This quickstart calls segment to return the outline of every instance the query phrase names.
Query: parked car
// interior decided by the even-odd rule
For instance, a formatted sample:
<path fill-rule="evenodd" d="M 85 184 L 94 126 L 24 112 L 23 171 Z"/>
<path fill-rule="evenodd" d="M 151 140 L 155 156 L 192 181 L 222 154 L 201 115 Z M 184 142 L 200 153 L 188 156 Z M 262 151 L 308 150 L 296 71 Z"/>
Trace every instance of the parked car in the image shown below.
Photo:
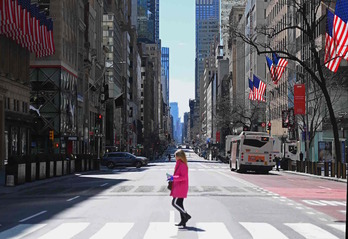
<path fill-rule="evenodd" d="M 105 153 L 101 160 L 101 164 L 102 166 L 106 166 L 111 169 L 115 167 L 116 166 L 134 166 L 137 168 L 139 168 L 148 164 L 149 160 L 145 157 L 136 156 L 130 153 L 126 152 L 108 152 L 110 153 Z"/>

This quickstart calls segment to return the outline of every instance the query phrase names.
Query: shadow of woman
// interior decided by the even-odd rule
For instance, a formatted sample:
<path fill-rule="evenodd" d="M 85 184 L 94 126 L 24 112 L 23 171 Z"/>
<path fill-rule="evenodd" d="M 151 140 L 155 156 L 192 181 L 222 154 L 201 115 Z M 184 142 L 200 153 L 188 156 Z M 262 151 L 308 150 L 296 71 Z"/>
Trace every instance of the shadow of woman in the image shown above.
<path fill-rule="evenodd" d="M 189 226 L 180 228 L 179 229 L 190 231 L 200 232 L 204 232 L 205 230 L 195 227 L 192 227 Z"/>

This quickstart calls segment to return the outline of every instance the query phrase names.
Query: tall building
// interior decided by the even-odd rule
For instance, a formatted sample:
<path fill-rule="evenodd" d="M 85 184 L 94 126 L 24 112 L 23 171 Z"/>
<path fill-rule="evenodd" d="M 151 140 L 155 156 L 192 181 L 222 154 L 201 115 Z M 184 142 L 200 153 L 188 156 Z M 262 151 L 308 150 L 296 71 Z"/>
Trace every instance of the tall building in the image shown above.
<path fill-rule="evenodd" d="M 138 7 L 137 5 L 138 11 L 138 23 L 137 27 L 138 35 L 138 40 L 139 42 L 150 43 L 158 43 L 159 41 L 159 0 L 138 0 Z"/>
<path fill-rule="evenodd" d="M 179 114 L 178 103 L 176 102 L 171 102 L 170 105 L 170 113 L 173 117 L 173 139 L 177 141 L 178 137 L 178 131 L 179 131 L 177 122 L 179 121 Z"/>
<path fill-rule="evenodd" d="M 226 59 L 230 59 L 230 52 L 227 47 L 231 45 L 231 40 L 229 43 L 229 32 L 230 22 L 229 20 L 231 11 L 233 7 L 240 6 L 244 6 L 246 1 L 247 0 L 221 0 L 221 37 L 224 49 L 223 51 L 224 53 L 224 58 Z"/>
<path fill-rule="evenodd" d="M 220 15 L 220 4 L 219 0 L 212 0 L 208 1 L 204 0 L 196 0 L 196 54 L 195 79 L 195 99 L 199 101 L 200 93 L 200 78 L 203 74 L 204 70 L 204 59 L 209 56 L 210 52 L 210 44 L 219 33 Z"/>
<path fill-rule="evenodd" d="M 103 15 L 103 45 L 107 47 L 108 53 L 106 53 L 106 65 L 107 69 L 104 80 L 108 87 L 107 95 L 109 100 L 106 103 L 106 109 L 105 126 L 106 130 L 105 135 L 106 141 L 106 145 L 110 146 L 112 145 L 116 145 L 121 148 L 120 145 L 121 125 L 119 122 L 115 123 L 116 119 L 117 111 L 120 111 L 115 106 L 113 99 L 117 99 L 123 93 L 122 86 L 121 65 L 122 57 L 121 46 L 122 42 L 119 36 L 121 35 L 121 30 L 119 25 L 116 19 L 115 14 L 111 13 Z"/>
<path fill-rule="evenodd" d="M 31 73 L 30 77 L 31 87 L 31 107 L 40 108 L 40 114 L 34 118 L 35 123 L 32 140 L 33 149 L 32 153 L 49 152 L 53 148 L 46 146 L 50 144 L 47 135 L 50 130 L 54 130 L 54 144 L 58 146 L 53 149 L 57 153 L 96 153 L 102 144 L 100 135 L 103 131 L 103 124 L 97 122 L 97 116 L 104 113 L 100 100 L 100 92 L 103 75 L 104 59 L 102 44 L 102 38 L 97 36 L 102 36 L 103 3 L 99 1 L 89 1 L 85 3 L 79 0 L 71 1 L 52 1 L 48 4 L 39 1 L 40 6 L 49 7 L 49 16 L 54 16 L 56 27 L 54 38 L 56 45 L 56 54 L 43 59 L 31 58 Z M 75 24 L 81 22 L 84 24 Z"/>
<path fill-rule="evenodd" d="M 162 47 L 161 51 L 162 53 L 161 59 L 162 75 L 162 86 L 163 98 L 166 105 L 169 105 L 169 48 L 165 47 Z"/>

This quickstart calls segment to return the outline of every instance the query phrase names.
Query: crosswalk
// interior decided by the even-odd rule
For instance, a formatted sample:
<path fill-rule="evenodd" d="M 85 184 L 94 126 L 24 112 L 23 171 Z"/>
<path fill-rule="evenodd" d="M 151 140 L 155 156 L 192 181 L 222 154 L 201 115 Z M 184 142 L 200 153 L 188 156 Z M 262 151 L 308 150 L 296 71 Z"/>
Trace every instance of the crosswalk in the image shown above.
<path fill-rule="evenodd" d="M 272 225 L 264 222 L 238 222 L 240 230 L 232 230 L 224 222 L 203 222 L 191 223 L 193 230 L 183 230 L 175 226 L 173 221 L 168 222 L 150 222 L 146 230 L 142 234 L 142 236 L 136 238 L 153 239 L 162 239 L 179 238 L 178 233 L 185 238 L 211 239 L 217 236 L 220 239 L 239 239 L 243 234 L 243 238 L 262 239 L 286 239 L 295 238 L 318 239 L 336 239 L 343 238 L 345 230 L 345 224 L 341 223 L 327 224 L 322 227 L 309 223 L 280 223 L 276 225 Z M 50 239 L 88 238 L 93 239 L 114 239 L 133 238 L 131 233 L 138 228 L 135 223 L 125 222 L 109 222 L 100 227 L 93 226 L 93 223 L 83 222 L 65 222 L 58 225 L 54 224 L 53 226 L 48 223 L 32 224 L 20 224 L 6 230 L 0 231 L 0 239 L 16 239 L 27 238 Z M 85 233 L 81 236 L 78 235 L 89 229 L 87 238 Z M 98 227 L 97 231 L 93 230 Z"/>
<path fill-rule="evenodd" d="M 225 166 L 212 166 L 189 168 L 189 172 L 196 172 L 207 171 L 211 171 L 224 170 L 222 171 L 230 170 L 229 166 Z M 134 168 L 125 168 L 121 167 L 123 168 L 115 168 L 111 171 L 116 172 L 136 172 L 141 170 L 142 169 Z M 173 167 L 152 168 L 148 170 L 155 171 L 159 171 L 172 172 L 174 169 L 174 165 Z M 104 171 L 108 171 L 110 170 L 105 168 Z"/>

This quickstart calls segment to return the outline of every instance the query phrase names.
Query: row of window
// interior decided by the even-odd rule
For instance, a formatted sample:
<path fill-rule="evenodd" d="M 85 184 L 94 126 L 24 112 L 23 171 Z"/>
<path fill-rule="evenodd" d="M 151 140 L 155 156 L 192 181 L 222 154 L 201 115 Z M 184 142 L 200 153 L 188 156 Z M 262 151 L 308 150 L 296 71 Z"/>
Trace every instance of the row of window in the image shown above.
<path fill-rule="evenodd" d="M 5 97 L 4 106 L 5 104 L 5 110 L 11 110 L 17 112 L 19 112 L 28 113 L 29 109 L 28 104 L 27 102 L 20 102 L 20 101 L 15 99 L 11 100 L 9 97 Z"/>
<path fill-rule="evenodd" d="M 280 105 L 272 109 L 271 110 L 271 117 L 274 121 L 274 119 L 278 119 L 282 117 L 281 116 L 283 110 L 287 110 L 287 106 L 284 104 L 282 105 Z"/>

